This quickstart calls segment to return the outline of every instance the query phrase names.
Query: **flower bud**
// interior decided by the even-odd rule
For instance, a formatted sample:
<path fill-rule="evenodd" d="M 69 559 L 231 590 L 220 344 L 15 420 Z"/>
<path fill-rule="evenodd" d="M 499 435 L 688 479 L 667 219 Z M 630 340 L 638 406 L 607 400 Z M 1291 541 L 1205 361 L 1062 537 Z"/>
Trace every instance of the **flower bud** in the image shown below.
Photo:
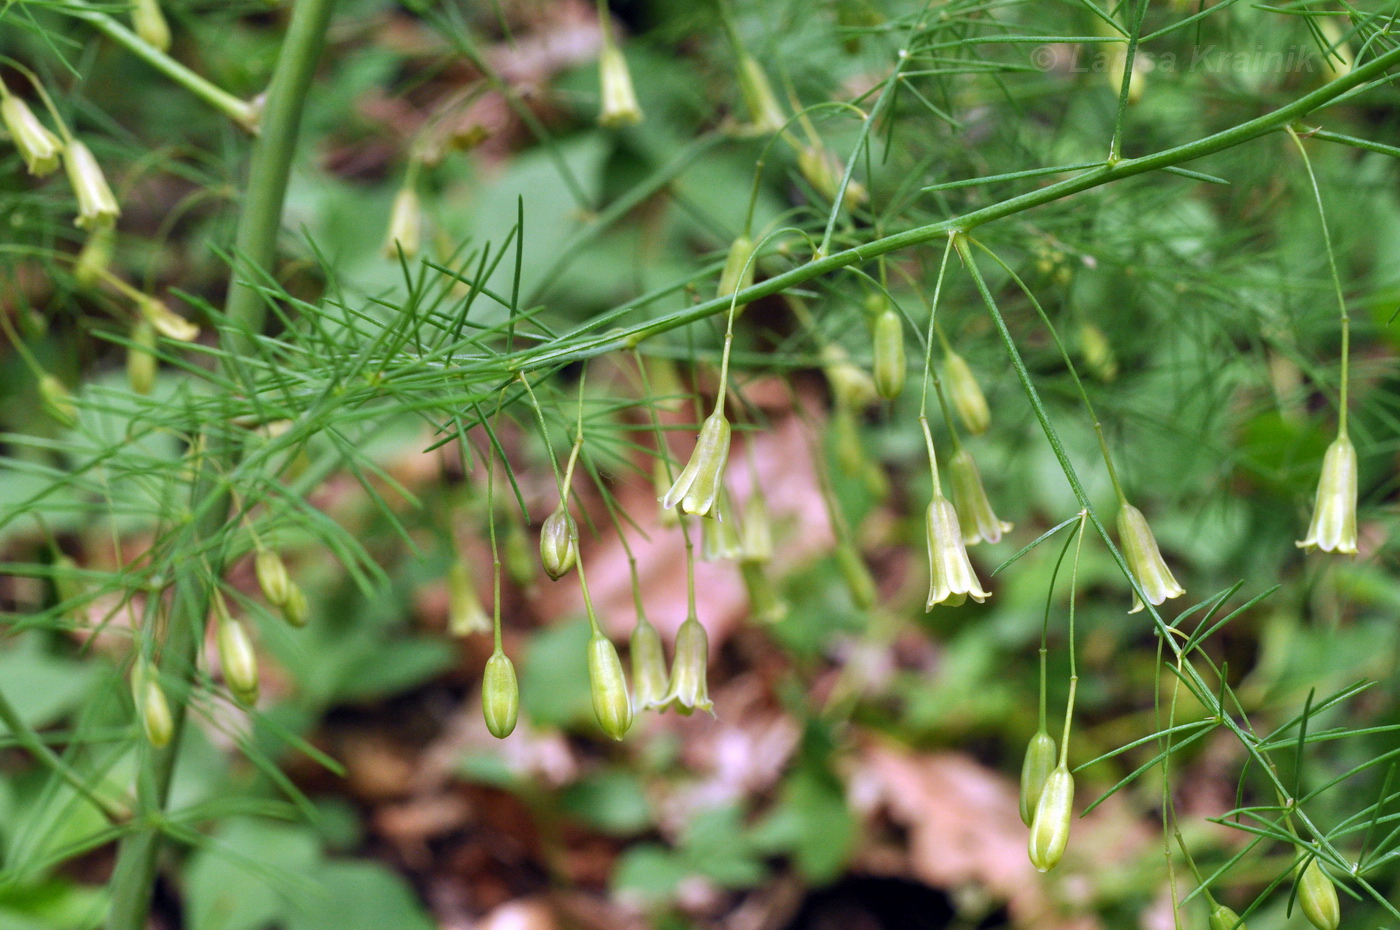
<path fill-rule="evenodd" d="M 134 703 L 147 740 L 156 749 L 162 748 L 170 742 L 173 734 L 173 719 L 166 698 L 153 670 L 142 660 L 138 660 L 132 669 L 131 684 Z"/>
<path fill-rule="evenodd" d="M 133 0 L 132 21 L 134 30 L 142 40 L 162 52 L 168 51 L 171 43 L 171 32 L 160 6 L 158 0 Z"/>
<path fill-rule="evenodd" d="M 654 626 L 640 615 L 630 639 L 630 657 L 632 669 L 633 699 L 637 711 L 664 708 L 669 680 L 662 641 Z"/>
<path fill-rule="evenodd" d="M 1035 812 L 1047 780 L 1056 764 L 1056 744 L 1054 739 L 1042 729 L 1031 738 L 1024 757 L 1020 783 L 1020 817 L 1027 827 L 1032 825 Z"/>
<path fill-rule="evenodd" d="M 770 517 L 765 497 L 760 489 L 756 485 L 745 504 L 745 516 L 741 526 L 742 552 L 741 556 L 744 561 L 755 563 L 765 563 L 771 560 L 773 552 L 773 543 Z"/>
<path fill-rule="evenodd" d="M 836 464 L 842 474 L 849 476 L 862 474 L 866 469 L 867 464 L 861 443 L 859 426 L 852 411 L 838 406 L 832 415 L 831 424 L 832 441 L 834 448 Z"/>
<path fill-rule="evenodd" d="M 42 408 L 50 417 L 63 426 L 71 428 L 77 425 L 77 409 L 72 399 L 72 394 L 60 380 L 51 374 L 45 373 L 38 378 L 38 389 Z"/>
<path fill-rule="evenodd" d="M 217 621 L 216 644 L 225 682 L 236 699 L 246 706 L 253 706 L 258 699 L 259 683 L 256 656 L 251 640 L 243 624 L 228 615 L 224 607 L 222 615 Z"/>
<path fill-rule="evenodd" d="M 1357 502 L 1357 458 L 1355 449 L 1348 436 L 1342 433 L 1332 442 L 1325 454 L 1315 499 L 1313 516 L 1305 539 L 1296 543 L 1299 548 L 1354 554 L 1357 550 L 1356 512 Z"/>
<path fill-rule="evenodd" d="M 422 242 L 423 217 L 419 193 L 410 181 L 398 191 L 392 205 L 390 219 L 383 250 L 384 255 L 391 260 L 397 260 L 401 252 L 404 258 L 410 260 L 417 256 Z"/>
<path fill-rule="evenodd" d="M 943 378 L 948 387 L 952 405 L 969 432 L 979 435 L 986 432 L 990 424 L 990 411 L 985 397 L 973 373 L 963 357 L 950 351 L 944 360 Z"/>
<path fill-rule="evenodd" d="M 513 664 L 503 651 L 497 648 L 486 663 L 482 685 L 483 714 L 489 731 L 499 740 L 510 735 L 516 725 L 519 705 L 519 689 Z"/>
<path fill-rule="evenodd" d="M 850 595 L 853 603 L 859 610 L 866 611 L 872 608 L 877 600 L 876 586 L 864 559 L 856 547 L 848 541 L 842 541 L 836 547 L 835 554 L 839 570 Z"/>
<path fill-rule="evenodd" d="M 1110 343 L 1101 329 L 1092 323 L 1083 323 L 1079 328 L 1079 345 L 1085 364 L 1098 379 L 1106 382 L 1115 380 L 1118 373 L 1118 361 Z"/>
<path fill-rule="evenodd" d="M 748 53 L 740 52 L 738 63 L 738 81 L 753 131 L 763 134 L 779 132 L 784 128 L 787 118 L 761 66 Z"/>
<path fill-rule="evenodd" d="M 722 411 L 716 411 L 704 421 L 690 459 L 662 500 L 662 506 L 669 509 L 680 505 L 684 512 L 704 516 L 714 507 L 721 488 L 730 448 L 730 426 Z"/>
<path fill-rule="evenodd" d="M 588 664 L 592 701 L 595 715 L 600 726 L 607 736 L 621 740 L 632 724 L 632 709 L 622 665 L 616 649 L 610 640 L 599 632 L 595 632 L 588 645 Z"/>
<path fill-rule="evenodd" d="M 508 575 L 513 583 L 522 588 L 527 587 L 533 583 L 535 577 L 536 563 L 532 554 L 523 527 L 513 518 L 509 523 L 504 542 L 504 564 Z"/>
<path fill-rule="evenodd" d="M 843 348 L 835 344 L 826 346 L 822 351 L 823 370 L 838 408 L 857 411 L 873 404 L 879 397 L 874 381 L 869 374 L 849 360 L 849 356 Z"/>
<path fill-rule="evenodd" d="M 688 716 L 697 708 L 714 715 L 713 705 L 708 696 L 707 678 L 708 642 L 706 631 L 694 616 L 690 616 L 682 624 L 677 634 L 670 687 L 663 701 L 665 706 L 675 706 L 679 713 Z"/>
<path fill-rule="evenodd" d="M 936 492 L 928 508 L 926 518 L 926 531 L 931 580 L 926 609 L 930 610 L 936 605 L 959 606 L 970 596 L 980 604 L 990 596 L 982 587 L 967 554 L 956 510 L 949 500 Z"/>
<path fill-rule="evenodd" d="M 1338 895 L 1335 886 L 1316 858 L 1312 858 L 1303 870 L 1298 880 L 1297 895 L 1299 906 L 1310 923 L 1318 930 L 1336 930 L 1340 922 L 1340 912 Z"/>
<path fill-rule="evenodd" d="M 727 297 L 752 285 L 756 268 L 756 259 L 752 260 L 755 252 L 755 243 L 746 235 L 740 235 L 734 240 L 729 249 L 718 286 L 717 297 Z M 742 309 L 745 304 L 740 303 L 736 309 Z"/>
<path fill-rule="evenodd" d="M 876 317 L 873 334 L 873 378 L 879 396 L 887 400 L 893 400 L 902 392 L 907 374 L 907 366 L 902 325 L 899 315 L 893 309 L 886 309 Z"/>
<path fill-rule="evenodd" d="M 1071 826 L 1074 789 L 1073 777 L 1062 763 L 1048 775 L 1036 807 L 1030 830 L 1028 851 L 1030 860 L 1038 871 L 1045 872 L 1055 867 L 1060 860 L 1067 845 Z"/>
<path fill-rule="evenodd" d="M 483 607 L 467 563 L 459 556 L 449 569 L 448 579 L 449 597 L 449 631 L 456 636 L 465 636 L 479 632 L 486 632 L 492 629 L 492 620 Z"/>
<path fill-rule="evenodd" d="M 120 214 L 120 209 L 99 165 L 89 148 L 82 142 L 74 140 L 67 145 L 64 160 L 71 186 L 78 204 L 78 215 L 75 220 L 75 225 L 84 229 L 93 229 L 113 225 Z"/>
<path fill-rule="evenodd" d="M 760 563 L 745 560 L 740 562 L 740 572 L 748 594 L 751 617 L 758 621 L 770 624 L 780 622 L 788 615 L 789 606 L 775 588 L 771 580 Z"/>
<path fill-rule="evenodd" d="M 255 556 L 255 572 L 259 586 L 266 601 L 271 605 L 279 608 L 286 604 L 290 592 L 291 582 L 287 568 L 280 555 L 275 550 L 259 547 Z"/>
<path fill-rule="evenodd" d="M 137 308 L 143 318 L 147 321 L 162 335 L 173 340 L 189 342 L 197 338 L 200 332 L 199 326 L 173 312 L 163 301 L 148 295 L 141 295 L 137 301 Z"/>
<path fill-rule="evenodd" d="M 540 537 L 540 558 L 545 571 L 553 580 L 557 580 L 569 571 L 573 566 L 577 557 L 578 532 L 576 523 L 562 502 L 546 520 L 542 527 Z"/>
<path fill-rule="evenodd" d="M 845 173 L 845 167 L 840 158 L 820 143 L 801 147 L 798 152 L 797 163 L 799 171 L 812 187 L 829 202 L 835 200 Z M 842 205 L 849 210 L 854 210 L 866 201 L 867 193 L 863 185 L 851 178 L 846 187 Z"/>
<path fill-rule="evenodd" d="M 618 48 L 605 38 L 599 61 L 602 104 L 598 118 L 599 125 L 606 127 L 615 127 L 640 123 L 644 116 L 638 103 L 626 59 Z"/>
<path fill-rule="evenodd" d="M 31 175 L 38 177 L 46 176 L 58 168 L 63 150 L 63 142 L 45 127 L 23 99 L 4 91 L 0 104 L 0 117 Z"/>
<path fill-rule="evenodd" d="M 157 373 L 157 360 L 154 354 L 156 342 L 156 331 L 149 321 L 141 319 L 134 324 L 131 337 L 133 345 L 128 348 L 126 362 L 126 366 L 129 386 L 134 393 L 148 395 L 153 389 Z"/>
<path fill-rule="evenodd" d="M 1228 906 L 1216 903 L 1212 909 L 1209 918 L 1209 930 L 1245 930 L 1245 926 L 1236 912 Z"/>
<path fill-rule="evenodd" d="M 1180 586 L 1163 560 L 1153 534 L 1141 511 L 1126 503 L 1121 506 L 1117 519 L 1117 526 L 1123 553 L 1135 579 L 1154 606 L 1184 593 L 1184 589 Z M 1131 613 L 1140 612 L 1144 606 L 1135 591 Z"/>
<path fill-rule="evenodd" d="M 950 462 L 950 484 L 963 532 L 964 543 L 971 545 L 984 541 L 990 544 L 999 542 L 1003 534 L 1013 529 L 1013 524 L 999 520 L 992 509 L 976 464 L 967 448 L 960 448 L 953 456 Z"/>
<path fill-rule="evenodd" d="M 292 626 L 298 628 L 305 626 L 308 618 L 309 608 L 306 597 L 301 587 L 289 579 L 286 599 L 280 606 L 285 621 Z"/>
<path fill-rule="evenodd" d="M 114 246 L 115 232 L 111 226 L 95 228 L 89 232 L 75 262 L 73 271 L 75 279 L 81 286 L 90 287 L 97 283 L 105 277 L 111 260 Z"/>

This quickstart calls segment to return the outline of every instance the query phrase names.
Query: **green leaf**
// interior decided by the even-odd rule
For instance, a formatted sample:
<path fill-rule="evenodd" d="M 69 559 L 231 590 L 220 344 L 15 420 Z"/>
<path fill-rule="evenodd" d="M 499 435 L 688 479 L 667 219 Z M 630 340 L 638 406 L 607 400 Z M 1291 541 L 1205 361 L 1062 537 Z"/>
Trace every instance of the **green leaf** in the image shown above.
<path fill-rule="evenodd" d="M 284 921 L 291 913 L 291 892 L 300 898 L 312 893 L 311 875 L 320 858 L 320 844 L 308 829 L 242 818 L 226 821 L 193 858 L 186 872 L 186 919 L 191 930 L 257 930 L 271 923 Z"/>
<path fill-rule="evenodd" d="M 652 817 L 641 783 L 636 776 L 625 772 L 607 772 L 588 778 L 567 788 L 561 798 L 562 808 L 603 833 L 623 836 L 644 831 L 650 826 Z"/>
<path fill-rule="evenodd" d="M 287 924 L 287 930 L 418 930 L 434 930 L 435 925 L 405 881 L 382 865 L 371 862 L 326 862 L 314 874 L 320 887 L 317 898 L 296 910 Z"/>

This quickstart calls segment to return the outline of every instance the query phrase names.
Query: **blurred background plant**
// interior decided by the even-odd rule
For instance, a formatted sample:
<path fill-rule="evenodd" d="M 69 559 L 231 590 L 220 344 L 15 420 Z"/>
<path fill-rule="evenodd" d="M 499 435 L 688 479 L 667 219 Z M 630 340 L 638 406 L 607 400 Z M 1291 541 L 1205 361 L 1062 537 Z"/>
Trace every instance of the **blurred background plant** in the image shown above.
<path fill-rule="evenodd" d="M 587 4 L 576 0 L 446 3 L 25 0 L 4 10 L 3 273 L 0 522 L 7 635 L 0 653 L 0 928 L 406 928 L 1231 927 L 1398 926 L 1395 514 L 1400 215 L 1393 3 L 1024 4 L 1003 0 Z M 1039 791 L 1056 762 L 1074 775 L 1067 847 L 1063 790 Z"/>

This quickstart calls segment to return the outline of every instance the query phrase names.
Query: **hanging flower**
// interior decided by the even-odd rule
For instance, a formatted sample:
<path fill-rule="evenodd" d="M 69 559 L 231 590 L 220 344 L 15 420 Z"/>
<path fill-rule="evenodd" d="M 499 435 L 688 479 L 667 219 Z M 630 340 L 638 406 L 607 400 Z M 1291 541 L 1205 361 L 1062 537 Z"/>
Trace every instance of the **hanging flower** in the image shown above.
<path fill-rule="evenodd" d="M 3 92 L 3 97 L 0 101 L 0 117 L 31 175 L 41 177 L 51 173 L 58 168 L 63 150 L 63 142 L 45 127 L 25 102 L 11 93 Z"/>
<path fill-rule="evenodd" d="M 94 229 L 114 224 L 120 213 L 120 208 L 97 161 L 88 147 L 80 141 L 73 140 L 68 144 L 64 159 L 71 185 L 78 204 L 78 215 L 75 220 L 75 225 L 84 229 Z"/>
<path fill-rule="evenodd" d="M 766 134 L 778 132 L 784 128 L 787 118 L 761 66 L 749 54 L 741 52 L 738 65 L 738 81 L 743 99 L 750 118 L 751 128 L 755 133 Z"/>
<path fill-rule="evenodd" d="M 956 510 L 951 502 L 936 491 L 927 511 L 926 528 L 931 580 L 926 609 L 930 610 L 936 605 L 959 606 L 970 596 L 979 603 L 984 601 L 991 595 L 982 588 L 968 557 Z"/>
<path fill-rule="evenodd" d="M 605 41 L 599 60 L 602 104 L 597 123 L 605 127 L 615 127 L 639 123 L 643 118 L 643 113 L 638 103 L 626 59 L 618 48 L 610 41 Z"/>
<path fill-rule="evenodd" d="M 950 474 L 951 488 L 962 526 L 964 543 L 971 545 L 984 541 L 990 544 L 999 542 L 1003 534 L 1013 529 L 1013 524 L 999 520 L 993 510 L 974 459 L 966 448 L 960 448 L 953 456 L 950 462 Z"/>
<path fill-rule="evenodd" d="M 951 402 L 968 431 L 979 435 L 986 432 L 990 424 L 990 413 L 987 401 L 970 367 L 962 356 L 950 351 L 944 361 L 943 376 L 948 385 Z"/>
<path fill-rule="evenodd" d="M 423 216 L 420 198 L 413 181 L 409 180 L 398 191 L 392 205 L 389 224 L 383 249 L 384 255 L 390 259 L 397 259 L 401 253 L 404 259 L 411 260 L 417 256 L 421 245 L 423 225 Z"/>
<path fill-rule="evenodd" d="M 680 505 L 685 512 L 703 516 L 709 513 L 714 507 L 720 492 L 729 453 L 731 428 L 724 414 L 718 410 L 704 421 L 690 460 L 662 499 L 662 507 L 669 509 Z"/>
<path fill-rule="evenodd" d="M 637 711 L 664 708 L 669 681 L 662 641 L 656 629 L 645 617 L 639 616 L 630 640 L 630 655 L 632 670 L 634 704 Z"/>
<path fill-rule="evenodd" d="M 1184 590 L 1177 582 L 1163 559 L 1151 529 L 1141 511 L 1129 504 L 1123 503 L 1116 520 L 1122 549 L 1134 577 L 1153 606 L 1183 594 Z M 1131 613 L 1140 612 L 1144 606 L 1135 590 Z"/>
<path fill-rule="evenodd" d="M 587 658 L 593 707 L 598 724 L 608 736 L 620 741 L 631 726 L 633 714 L 625 676 L 616 648 L 608 638 L 595 630 L 588 644 Z"/>
<path fill-rule="evenodd" d="M 1336 438 L 1326 451 L 1316 494 L 1313 515 L 1306 538 L 1296 543 L 1299 548 L 1355 554 L 1357 549 L 1356 513 L 1357 501 L 1357 458 L 1355 448 L 1344 432 Z"/>
<path fill-rule="evenodd" d="M 483 713 L 489 732 L 500 740 L 510 735 L 516 725 L 519 703 L 519 692 L 517 679 L 512 662 L 498 646 L 486 663 L 482 684 Z"/>
<path fill-rule="evenodd" d="M 668 706 L 674 705 L 680 713 L 687 716 L 697 709 L 713 714 L 713 705 L 708 696 L 707 678 L 708 640 L 705 629 L 694 616 L 690 616 L 683 623 L 678 631 L 670 687 L 662 703 Z"/>

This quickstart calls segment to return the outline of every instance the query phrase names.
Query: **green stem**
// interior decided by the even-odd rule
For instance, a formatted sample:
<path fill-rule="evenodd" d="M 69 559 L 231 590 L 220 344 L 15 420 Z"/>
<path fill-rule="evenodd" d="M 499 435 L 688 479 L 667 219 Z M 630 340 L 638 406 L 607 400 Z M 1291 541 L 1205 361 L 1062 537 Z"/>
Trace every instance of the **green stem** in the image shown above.
<path fill-rule="evenodd" d="M 587 337 L 566 345 L 524 350 L 504 360 L 511 371 L 583 359 L 619 349 L 630 349 L 643 339 L 714 315 L 737 303 L 747 304 L 831 272 L 858 263 L 1023 212 L 1087 190 L 1144 173 L 1171 167 L 1229 149 L 1280 129 L 1321 108 L 1400 63 L 1400 48 L 1396 48 L 1285 106 L 1215 134 L 1145 156 L 1123 160 L 953 218 L 887 236 L 824 257 L 749 286 L 731 297 L 714 298 L 634 326 Z"/>
<path fill-rule="evenodd" d="M 1287 132 L 1299 150 L 1307 172 L 1319 215 L 1327 260 L 1339 308 L 1342 338 L 1339 401 L 1339 421 L 1338 436 L 1345 436 L 1347 432 L 1349 366 L 1349 316 L 1329 231 L 1322 195 L 1306 149 L 1297 133 L 1289 126 Z"/>
<path fill-rule="evenodd" d="M 113 896 L 107 930 L 145 930 L 162 837 L 161 822 L 183 731 L 193 678 L 204 636 L 213 580 L 199 560 L 187 557 L 178 563 L 169 631 L 162 653 L 161 678 L 171 684 L 167 694 L 174 726 L 170 744 L 146 753 L 138 785 L 138 818 L 135 829 L 121 842 L 112 881 Z M 235 236 L 235 258 L 254 274 L 265 274 L 273 265 L 287 181 L 302 112 L 335 0 L 298 0 L 271 82 L 262 134 L 253 147 L 246 198 Z M 192 502 L 207 502 L 180 542 L 186 552 L 201 551 L 226 528 L 230 502 L 222 472 L 237 450 L 224 441 L 205 454 L 192 485 Z M 230 326 L 223 336 L 224 347 L 234 357 L 247 351 L 264 318 L 260 292 L 238 281 L 234 272 L 224 309 Z"/>
<path fill-rule="evenodd" d="M 148 43 L 114 18 L 89 6 L 86 0 L 70 0 L 69 4 L 56 8 L 88 22 L 109 38 L 124 46 L 132 53 L 169 79 L 182 86 L 208 104 L 221 112 L 250 132 L 256 134 L 259 130 L 259 109 L 254 103 L 242 99 L 224 90 Z"/>

